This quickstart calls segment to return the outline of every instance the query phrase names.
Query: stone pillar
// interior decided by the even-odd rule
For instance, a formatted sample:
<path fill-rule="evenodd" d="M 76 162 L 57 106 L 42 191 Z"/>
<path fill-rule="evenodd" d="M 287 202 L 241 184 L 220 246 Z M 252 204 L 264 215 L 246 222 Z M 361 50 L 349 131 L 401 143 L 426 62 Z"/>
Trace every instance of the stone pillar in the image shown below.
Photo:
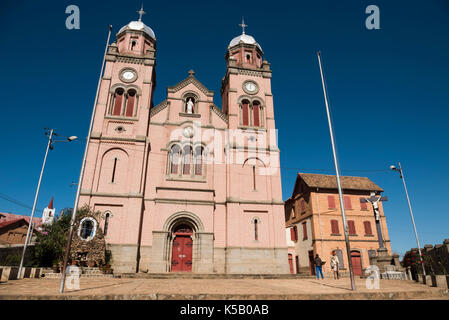
<path fill-rule="evenodd" d="M 151 257 L 149 265 L 149 273 L 164 273 L 169 271 L 168 266 L 169 260 L 168 256 L 169 252 L 168 253 L 169 231 L 153 231 L 153 236 L 151 253 Z"/>
<path fill-rule="evenodd" d="M 409 280 L 413 280 L 411 272 L 411 268 L 409 267 L 407 267 L 407 272 Z"/>
<path fill-rule="evenodd" d="M 196 250 L 193 263 L 193 268 L 194 268 L 193 272 L 198 273 L 213 273 L 213 260 L 214 250 L 213 246 L 214 240 L 214 234 L 207 232 L 196 232 L 195 234 L 196 240 L 195 238 L 196 244 Z"/>
<path fill-rule="evenodd" d="M 392 257 L 389 255 L 388 254 L 388 250 L 385 248 L 378 248 L 377 251 L 377 265 L 379 269 L 379 272 L 382 273 L 386 271 L 386 266 L 391 264 Z"/>

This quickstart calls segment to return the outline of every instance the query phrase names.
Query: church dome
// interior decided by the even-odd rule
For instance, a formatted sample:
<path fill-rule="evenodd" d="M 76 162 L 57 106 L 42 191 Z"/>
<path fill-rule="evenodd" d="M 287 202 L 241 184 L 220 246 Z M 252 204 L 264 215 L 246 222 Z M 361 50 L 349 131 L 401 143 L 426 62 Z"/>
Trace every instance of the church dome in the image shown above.
<path fill-rule="evenodd" d="M 248 44 L 256 45 L 261 51 L 263 51 L 261 47 L 252 36 L 251 36 L 244 33 L 232 39 L 228 47 L 232 47 L 239 44 L 241 42 Z"/>
<path fill-rule="evenodd" d="M 131 30 L 142 31 L 155 40 L 156 40 L 155 34 L 154 34 L 153 30 L 142 22 L 140 21 L 132 21 L 120 29 L 118 33 L 120 33 L 126 30 Z"/>

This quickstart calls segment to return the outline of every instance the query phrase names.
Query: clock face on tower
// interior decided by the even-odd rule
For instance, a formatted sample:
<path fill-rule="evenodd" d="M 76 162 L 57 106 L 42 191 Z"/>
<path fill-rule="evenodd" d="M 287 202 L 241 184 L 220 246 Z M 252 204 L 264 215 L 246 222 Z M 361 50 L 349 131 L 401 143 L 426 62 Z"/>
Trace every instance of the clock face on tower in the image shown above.
<path fill-rule="evenodd" d="M 125 69 L 120 72 L 120 79 L 124 82 L 133 82 L 137 79 L 137 75 L 136 71 L 135 71 L 131 69 Z"/>
<path fill-rule="evenodd" d="M 243 89 L 246 93 L 250 94 L 254 94 L 258 92 L 258 86 L 255 82 L 251 81 L 245 81 L 243 85 Z"/>

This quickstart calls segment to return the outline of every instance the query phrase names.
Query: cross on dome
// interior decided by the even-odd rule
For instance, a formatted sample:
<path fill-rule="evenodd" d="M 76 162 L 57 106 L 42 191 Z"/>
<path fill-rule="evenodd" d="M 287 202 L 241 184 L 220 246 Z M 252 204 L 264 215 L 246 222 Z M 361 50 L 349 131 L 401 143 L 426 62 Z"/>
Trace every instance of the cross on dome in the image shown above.
<path fill-rule="evenodd" d="M 242 34 L 245 34 L 245 27 L 249 26 L 247 25 L 246 25 L 244 21 L 244 17 L 242 15 L 242 23 L 238 25 L 242 27 Z"/>
<path fill-rule="evenodd" d="M 143 9 L 143 4 L 142 2 L 141 9 L 136 12 L 139 13 L 139 17 L 138 21 L 140 21 L 141 23 L 143 14 L 147 14 L 146 13 Z"/>

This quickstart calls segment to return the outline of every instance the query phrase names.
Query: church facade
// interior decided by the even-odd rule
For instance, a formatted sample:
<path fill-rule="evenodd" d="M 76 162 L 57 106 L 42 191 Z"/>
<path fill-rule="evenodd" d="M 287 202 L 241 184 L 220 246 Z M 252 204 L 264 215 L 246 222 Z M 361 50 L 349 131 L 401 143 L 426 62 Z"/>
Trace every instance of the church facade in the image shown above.
<path fill-rule="evenodd" d="M 112 253 L 112 266 L 115 272 L 148 272 L 153 273 L 176 272 L 261 274 L 289 273 L 279 162 L 279 151 L 276 140 L 270 65 L 263 57 L 262 47 L 244 31 L 230 42 L 225 57 L 227 65 L 221 88 L 221 108 L 214 104 L 214 93 L 199 81 L 192 69 L 185 79 L 167 89 L 166 99 L 158 104 L 152 103 L 156 82 L 156 38 L 153 30 L 144 24 L 141 17 L 120 29 L 107 51 L 104 73 L 100 86 L 94 121 L 81 188 L 80 205 L 88 204 L 93 210 L 102 212 L 99 224 L 104 233 L 107 247 Z"/>

